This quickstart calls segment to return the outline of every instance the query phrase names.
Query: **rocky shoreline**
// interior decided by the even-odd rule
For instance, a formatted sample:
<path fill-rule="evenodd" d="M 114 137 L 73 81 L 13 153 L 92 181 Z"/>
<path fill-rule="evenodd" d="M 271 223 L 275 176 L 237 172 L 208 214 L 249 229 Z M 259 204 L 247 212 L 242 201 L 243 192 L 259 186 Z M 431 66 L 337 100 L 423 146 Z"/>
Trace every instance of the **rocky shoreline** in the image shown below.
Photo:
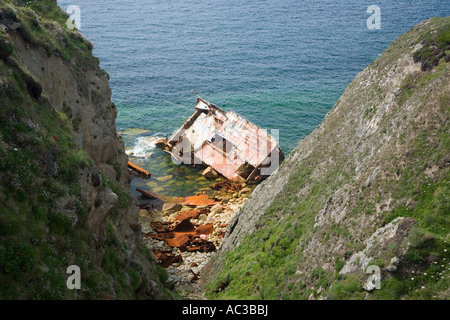
<path fill-rule="evenodd" d="M 202 268 L 206 265 L 215 254 L 221 243 L 222 238 L 230 221 L 245 203 L 253 190 L 248 186 L 242 183 L 240 191 L 221 190 L 215 191 L 212 197 L 217 203 L 213 205 L 200 205 L 196 206 L 165 202 L 162 208 L 140 209 L 140 222 L 142 226 L 143 239 L 146 246 L 154 252 L 164 252 L 163 256 L 169 255 L 175 261 L 162 261 L 157 259 L 159 264 L 167 268 L 169 276 L 167 281 L 180 295 L 183 299 L 202 300 L 206 299 L 202 288 L 198 282 Z M 157 238 L 158 226 L 164 226 L 168 228 L 175 228 L 182 223 L 200 230 L 206 226 L 212 227 L 209 234 L 199 234 L 189 237 L 194 240 L 199 239 L 205 243 L 213 243 L 208 247 L 189 248 L 191 251 L 178 247 L 170 246 L 168 242 Z M 198 215 L 190 216 L 191 212 L 198 212 Z M 206 194 L 201 192 L 196 195 Z"/>

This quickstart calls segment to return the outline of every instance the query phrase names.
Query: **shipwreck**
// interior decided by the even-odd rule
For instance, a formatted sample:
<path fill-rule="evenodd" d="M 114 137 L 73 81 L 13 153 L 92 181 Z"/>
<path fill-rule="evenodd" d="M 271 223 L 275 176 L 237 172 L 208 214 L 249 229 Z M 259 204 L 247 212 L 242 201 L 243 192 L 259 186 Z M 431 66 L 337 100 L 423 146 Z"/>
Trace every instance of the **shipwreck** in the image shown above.
<path fill-rule="evenodd" d="M 211 168 L 229 180 L 237 182 L 259 182 L 277 169 L 284 156 L 276 139 L 265 130 L 260 128 L 235 112 L 231 111 L 225 111 L 197 96 L 197 102 L 194 112 L 178 130 L 164 142 L 164 150 L 171 154 L 173 161 L 178 164 L 184 164 L 203 165 Z"/>

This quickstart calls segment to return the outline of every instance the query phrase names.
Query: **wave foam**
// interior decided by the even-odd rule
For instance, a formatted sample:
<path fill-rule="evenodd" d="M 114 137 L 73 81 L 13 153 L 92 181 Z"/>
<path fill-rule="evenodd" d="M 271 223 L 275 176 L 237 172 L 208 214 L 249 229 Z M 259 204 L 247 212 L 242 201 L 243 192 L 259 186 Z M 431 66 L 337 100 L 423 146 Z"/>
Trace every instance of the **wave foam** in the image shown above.
<path fill-rule="evenodd" d="M 134 146 L 134 147 L 126 151 L 127 154 L 136 157 L 144 157 L 142 158 L 150 157 L 152 153 L 150 152 L 156 147 L 155 142 L 159 139 L 161 138 L 157 136 L 151 136 L 149 137 L 138 137 Z"/>

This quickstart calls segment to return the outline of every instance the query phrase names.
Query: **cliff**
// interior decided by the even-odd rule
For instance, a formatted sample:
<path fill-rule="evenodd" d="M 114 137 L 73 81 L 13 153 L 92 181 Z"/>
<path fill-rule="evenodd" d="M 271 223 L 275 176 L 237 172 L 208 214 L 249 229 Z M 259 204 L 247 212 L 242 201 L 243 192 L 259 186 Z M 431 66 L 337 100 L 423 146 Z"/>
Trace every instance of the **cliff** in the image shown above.
<path fill-rule="evenodd" d="M 257 187 L 245 205 L 230 224 L 219 254 L 204 271 L 208 298 L 220 299 L 449 299 L 449 256 L 450 224 L 449 181 L 450 41 L 450 18 L 433 18 L 416 26 L 393 42 L 382 55 L 357 76 L 314 132 L 302 140 L 280 167 L 278 171 Z M 379 267 L 380 288 L 373 288 L 373 278 L 369 266 Z"/>
<path fill-rule="evenodd" d="M 129 177 L 123 141 L 116 134 L 115 119 L 118 111 L 112 101 L 108 74 L 99 67 L 98 60 L 92 56 L 92 44 L 77 31 L 68 29 L 66 23 L 68 16 L 57 6 L 56 1 L 16 1 L 0 2 L 0 225 L 0 299 L 88 299 L 171 298 L 172 294 L 162 285 L 167 277 L 166 271 L 156 265 L 153 255 L 141 242 L 141 227 L 139 223 L 137 201 L 128 193 Z M 67 267 L 74 264 L 81 268 L 81 290 L 70 290 L 66 287 Z"/>

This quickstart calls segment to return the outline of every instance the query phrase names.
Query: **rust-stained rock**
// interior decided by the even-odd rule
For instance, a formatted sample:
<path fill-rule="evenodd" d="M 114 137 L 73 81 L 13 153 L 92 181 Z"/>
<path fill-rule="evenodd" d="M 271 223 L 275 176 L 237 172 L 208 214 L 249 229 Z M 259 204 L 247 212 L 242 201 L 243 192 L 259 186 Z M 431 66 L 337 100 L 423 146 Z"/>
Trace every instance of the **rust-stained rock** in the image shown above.
<path fill-rule="evenodd" d="M 188 211 L 184 211 L 178 214 L 175 218 L 176 220 L 181 221 L 189 219 L 197 219 L 202 212 L 202 210 L 192 210 Z"/>
<path fill-rule="evenodd" d="M 194 235 L 196 228 L 195 230 L 195 226 L 188 220 L 184 220 L 174 227 L 174 232 L 179 233 L 193 233 Z"/>
<path fill-rule="evenodd" d="M 185 202 L 184 200 L 183 204 L 191 206 L 200 206 L 205 205 L 212 206 L 221 202 L 219 202 L 213 199 L 210 199 L 208 195 L 206 194 L 203 194 L 199 195 L 186 197 Z"/>
<path fill-rule="evenodd" d="M 172 264 L 175 263 L 179 263 L 183 261 L 182 256 L 180 255 L 176 255 L 169 251 L 157 249 L 152 250 L 159 265 L 166 268 Z"/>
<path fill-rule="evenodd" d="M 198 235 L 203 234 L 207 235 L 210 234 L 214 232 L 214 228 L 212 222 L 211 224 L 207 224 L 198 226 L 196 229 L 196 234 Z"/>
<path fill-rule="evenodd" d="M 195 238 L 190 241 L 179 247 L 180 251 L 189 251 L 187 252 L 198 251 L 207 252 L 214 251 L 216 250 L 215 245 L 211 242 L 203 239 Z"/>
<path fill-rule="evenodd" d="M 151 223 L 151 226 L 157 233 L 148 233 L 144 234 L 144 237 L 151 237 L 154 239 L 165 241 L 170 247 L 178 247 L 182 251 L 202 251 L 204 252 L 215 251 L 215 245 L 211 242 L 197 237 L 200 235 L 206 235 L 214 232 L 214 227 L 212 223 L 198 226 L 196 228 L 190 221 L 190 219 L 185 219 L 176 225 L 172 225 L 168 223 L 155 222 Z"/>
<path fill-rule="evenodd" d="M 150 224 L 152 225 L 150 226 L 158 233 L 148 233 L 144 234 L 144 237 L 151 237 L 154 239 L 165 241 L 174 237 L 173 230 L 173 228 L 168 223 L 154 222 Z"/>
<path fill-rule="evenodd" d="M 168 233 L 162 233 L 150 234 L 149 236 L 153 238 L 154 239 L 158 240 L 165 241 L 174 237 L 174 233 L 170 232 L 166 232 Z"/>
<path fill-rule="evenodd" d="M 202 194 L 194 196 L 182 197 L 177 197 L 167 196 L 143 190 L 139 188 L 136 188 L 136 191 L 152 199 L 157 199 L 163 201 L 167 203 L 174 203 L 183 204 L 189 206 L 212 206 L 216 204 L 221 203 L 215 199 L 210 199 L 207 194 Z"/>
<path fill-rule="evenodd" d="M 155 231 L 159 233 L 164 232 L 169 232 L 173 230 L 169 223 L 159 222 L 152 222 L 150 225 Z"/>
<path fill-rule="evenodd" d="M 219 177 L 219 175 L 213 168 L 209 167 L 203 171 L 202 176 L 206 178 L 207 179 L 215 179 Z"/>
<path fill-rule="evenodd" d="M 186 244 L 190 239 L 189 235 L 184 233 L 177 233 L 179 234 L 174 234 L 174 237 L 170 239 L 165 239 L 165 240 L 169 246 L 174 247 L 180 247 Z"/>

